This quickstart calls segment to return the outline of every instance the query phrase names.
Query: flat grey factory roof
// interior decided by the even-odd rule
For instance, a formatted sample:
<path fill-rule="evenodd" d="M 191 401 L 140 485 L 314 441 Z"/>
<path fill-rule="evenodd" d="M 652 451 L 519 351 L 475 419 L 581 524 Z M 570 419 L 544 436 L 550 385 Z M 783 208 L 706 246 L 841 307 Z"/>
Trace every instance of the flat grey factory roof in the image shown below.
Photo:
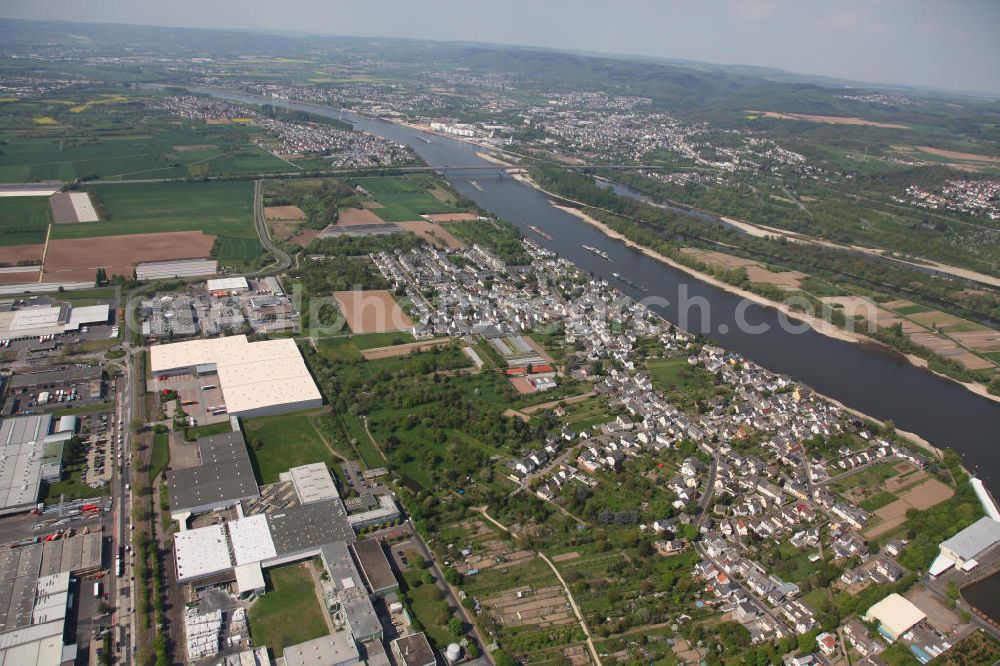
<path fill-rule="evenodd" d="M 364 539 L 366 540 L 355 541 L 351 546 L 357 558 L 367 582 L 373 593 L 376 593 L 396 587 L 398 583 L 386 557 L 380 542 L 374 539 Z"/>
<path fill-rule="evenodd" d="M 32 612 L 35 595 L 35 586 L 42 554 L 41 548 L 21 548 L 6 551 L 0 558 L 0 633 L 31 624 Z"/>
<path fill-rule="evenodd" d="M 359 657 L 358 649 L 352 637 L 346 632 L 336 632 L 306 642 L 284 647 L 283 654 L 284 663 L 288 666 L 327 666 L 331 664 L 356 663 Z"/>
<path fill-rule="evenodd" d="M 226 501 L 234 501 L 258 496 L 259 492 L 246 444 L 241 432 L 229 432 L 201 438 L 198 442 L 201 462 L 198 466 L 172 470 L 168 474 L 171 511 L 176 512 Z"/>
<path fill-rule="evenodd" d="M 324 545 L 320 553 L 330 575 L 331 582 L 337 589 L 343 609 L 355 638 L 360 639 L 380 634 L 382 629 L 380 621 L 347 547 L 343 541 Z"/>
<path fill-rule="evenodd" d="M 404 656 L 401 660 L 402 666 L 419 666 L 436 662 L 436 658 L 424 633 L 423 632 L 395 639 L 392 643 L 397 653 Z"/>
<path fill-rule="evenodd" d="M 356 538 L 354 531 L 347 519 L 347 514 L 339 498 L 286 508 L 279 513 L 267 513 L 267 520 L 278 557 L 320 547 L 327 543 L 352 541 Z"/>
<path fill-rule="evenodd" d="M 988 516 L 980 519 L 941 544 L 941 548 L 947 548 L 965 560 L 973 559 L 980 553 L 999 541 L 1000 541 L 1000 523 Z"/>
<path fill-rule="evenodd" d="M 99 379 L 102 373 L 101 366 L 88 366 L 86 367 L 70 367 L 33 373 L 15 374 L 10 381 L 10 388 L 22 388 L 46 384 L 59 383 L 69 383 Z"/>

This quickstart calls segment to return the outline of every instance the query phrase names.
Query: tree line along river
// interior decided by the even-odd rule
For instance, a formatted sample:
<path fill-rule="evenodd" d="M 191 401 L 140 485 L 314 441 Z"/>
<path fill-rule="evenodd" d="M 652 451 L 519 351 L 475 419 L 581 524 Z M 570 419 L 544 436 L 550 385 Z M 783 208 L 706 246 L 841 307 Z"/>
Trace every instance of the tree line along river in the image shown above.
<path fill-rule="evenodd" d="M 617 285 L 624 294 L 646 302 L 656 313 L 692 332 L 701 333 L 773 371 L 786 375 L 854 409 L 881 420 L 892 420 L 900 429 L 915 433 L 936 446 L 952 448 L 963 456 L 966 466 L 996 494 L 1000 489 L 1000 404 L 971 392 L 962 386 L 911 364 L 905 357 L 873 344 L 855 343 L 828 337 L 802 325 L 797 333 L 785 330 L 775 309 L 745 302 L 740 296 L 700 280 L 629 247 L 574 216 L 552 206 L 547 195 L 510 177 L 502 170 L 462 170 L 459 166 L 483 166 L 491 164 L 476 154 L 479 148 L 462 141 L 424 132 L 405 126 L 316 105 L 254 96 L 232 91 L 193 87 L 189 89 L 236 101 L 281 106 L 351 122 L 355 128 L 410 146 L 429 166 L 441 167 L 447 180 L 459 193 L 520 228 L 527 237 L 591 273 Z M 740 322 L 767 327 L 766 333 L 749 333 Z M 584 244 L 604 251 L 608 260 L 584 248 Z M 542 230 L 551 240 L 534 233 L 532 226 Z M 697 217 L 712 225 L 710 216 Z"/>

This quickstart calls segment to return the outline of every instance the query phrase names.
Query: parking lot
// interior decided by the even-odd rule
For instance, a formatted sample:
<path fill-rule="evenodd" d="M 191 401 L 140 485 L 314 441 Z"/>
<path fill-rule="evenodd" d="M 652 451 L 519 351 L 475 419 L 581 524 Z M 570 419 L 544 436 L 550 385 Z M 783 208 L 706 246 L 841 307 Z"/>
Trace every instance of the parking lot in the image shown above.
<path fill-rule="evenodd" d="M 155 388 L 164 396 L 164 391 L 175 392 L 180 401 L 180 405 L 186 415 L 193 420 L 193 425 L 206 425 L 227 421 L 229 417 L 224 408 L 225 400 L 223 393 L 218 384 L 218 377 L 214 374 L 197 376 L 193 374 L 187 373 L 176 375 L 160 375 L 154 381 Z M 172 410 L 176 409 L 176 402 L 171 401 L 165 404 L 168 419 L 174 417 Z"/>
<path fill-rule="evenodd" d="M 84 365 L 76 365 L 33 373 L 17 374 L 11 381 L 4 406 L 4 413 L 12 415 L 60 410 L 98 404 L 103 401 L 104 385 L 100 367 Z"/>
<path fill-rule="evenodd" d="M 81 480 L 92 487 L 97 488 L 109 482 L 112 478 L 116 457 L 119 453 L 122 435 L 114 420 L 113 412 L 109 411 L 80 416 L 80 437 L 83 443 L 83 453 L 86 461 L 82 470 Z"/>

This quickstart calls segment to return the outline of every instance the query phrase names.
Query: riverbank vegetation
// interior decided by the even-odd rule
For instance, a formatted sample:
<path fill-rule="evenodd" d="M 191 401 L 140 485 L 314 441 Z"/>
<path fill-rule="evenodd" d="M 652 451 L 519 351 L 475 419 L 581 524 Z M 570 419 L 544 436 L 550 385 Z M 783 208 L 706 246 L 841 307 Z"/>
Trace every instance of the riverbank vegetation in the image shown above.
<path fill-rule="evenodd" d="M 922 300 L 942 311 L 996 326 L 1000 325 L 1000 294 L 969 284 L 966 289 L 956 289 L 955 280 L 942 278 L 864 254 L 792 242 L 785 239 L 757 238 L 722 226 L 656 207 L 622 196 L 597 185 L 592 177 L 551 165 L 542 165 L 531 170 L 532 178 L 541 188 L 588 207 L 586 212 L 633 241 L 698 271 L 707 273 L 731 285 L 748 290 L 771 300 L 784 301 L 793 293 L 811 306 L 811 310 L 841 329 L 853 323 L 855 330 L 865 331 L 864 321 L 850 322 L 842 311 L 825 303 L 815 294 L 801 289 L 792 291 L 769 284 L 750 281 L 744 269 L 714 266 L 680 249 L 686 247 L 698 247 L 809 274 L 813 278 L 812 287 L 821 279 L 828 290 L 840 289 L 848 293 L 862 293 L 882 302 L 898 299 Z M 975 370 L 914 342 L 899 331 L 881 328 L 870 334 L 874 339 L 901 353 L 917 355 L 926 360 L 931 369 L 959 381 L 984 383 L 992 393 L 1000 395 L 1000 376 L 996 369 Z M 805 312 L 805 302 L 789 304 L 794 309 Z"/>

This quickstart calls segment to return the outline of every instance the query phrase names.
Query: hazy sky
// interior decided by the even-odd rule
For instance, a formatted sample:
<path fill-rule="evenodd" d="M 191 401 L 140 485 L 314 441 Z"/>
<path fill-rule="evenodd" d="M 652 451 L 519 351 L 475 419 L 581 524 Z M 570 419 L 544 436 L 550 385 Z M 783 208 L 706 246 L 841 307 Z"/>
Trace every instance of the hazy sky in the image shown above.
<path fill-rule="evenodd" d="M 1000 93 L 1000 0 L 619 0 L 267 0 L 0 0 L 0 16 L 176 26 L 306 31 L 339 34 L 478 41 L 661 56 L 721 63 L 771 66 L 797 72 L 870 81 Z"/>

